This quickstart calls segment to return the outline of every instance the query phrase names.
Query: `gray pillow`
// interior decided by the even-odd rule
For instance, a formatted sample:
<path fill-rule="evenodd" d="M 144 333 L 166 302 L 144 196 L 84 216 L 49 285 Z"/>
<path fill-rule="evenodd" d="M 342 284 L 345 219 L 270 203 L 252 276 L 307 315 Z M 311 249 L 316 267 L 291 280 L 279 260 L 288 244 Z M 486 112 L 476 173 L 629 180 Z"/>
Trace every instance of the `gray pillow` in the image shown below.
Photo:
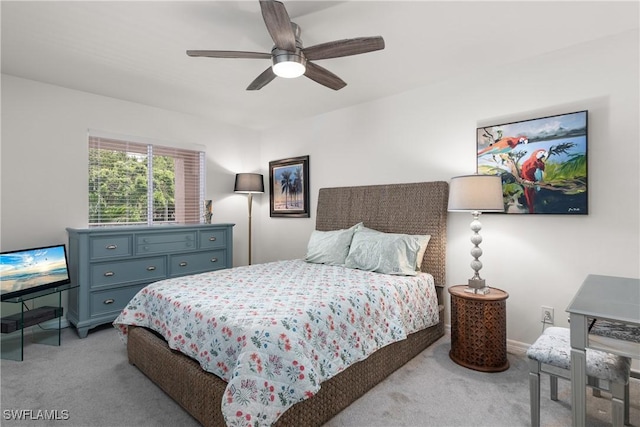
<path fill-rule="evenodd" d="M 387 274 L 416 276 L 417 257 L 421 247 L 420 243 L 416 237 L 404 234 L 385 233 L 363 227 L 355 232 L 348 255 L 345 261 L 346 267 Z"/>
<path fill-rule="evenodd" d="M 359 223 L 347 229 L 328 231 L 322 231 L 314 230 L 309 239 L 305 261 L 312 263 L 316 263 L 332 265 L 344 265 L 349 251 L 353 236 L 355 231 L 361 224 Z"/>

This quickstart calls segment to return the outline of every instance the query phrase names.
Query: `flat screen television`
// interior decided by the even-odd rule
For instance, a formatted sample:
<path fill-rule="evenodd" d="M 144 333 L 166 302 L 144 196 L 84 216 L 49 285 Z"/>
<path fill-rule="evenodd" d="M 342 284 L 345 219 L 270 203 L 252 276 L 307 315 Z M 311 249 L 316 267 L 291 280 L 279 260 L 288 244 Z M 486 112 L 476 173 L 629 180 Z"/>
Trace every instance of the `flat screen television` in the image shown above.
<path fill-rule="evenodd" d="M 4 301 L 8 299 L 70 283 L 65 244 L 57 245 L 4 252 L 0 252 L 0 300 Z"/>

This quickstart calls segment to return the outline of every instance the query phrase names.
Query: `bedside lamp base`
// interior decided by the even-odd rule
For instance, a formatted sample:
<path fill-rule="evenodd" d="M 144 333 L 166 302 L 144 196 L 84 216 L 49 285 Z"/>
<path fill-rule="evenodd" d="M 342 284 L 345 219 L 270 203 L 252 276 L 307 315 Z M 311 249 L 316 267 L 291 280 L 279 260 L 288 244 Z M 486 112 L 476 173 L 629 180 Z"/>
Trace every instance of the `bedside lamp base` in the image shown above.
<path fill-rule="evenodd" d="M 467 288 L 464 289 L 465 292 L 469 293 L 486 295 L 490 292 L 490 288 L 486 284 L 485 280 L 480 278 L 476 271 L 476 277 L 469 279 Z"/>

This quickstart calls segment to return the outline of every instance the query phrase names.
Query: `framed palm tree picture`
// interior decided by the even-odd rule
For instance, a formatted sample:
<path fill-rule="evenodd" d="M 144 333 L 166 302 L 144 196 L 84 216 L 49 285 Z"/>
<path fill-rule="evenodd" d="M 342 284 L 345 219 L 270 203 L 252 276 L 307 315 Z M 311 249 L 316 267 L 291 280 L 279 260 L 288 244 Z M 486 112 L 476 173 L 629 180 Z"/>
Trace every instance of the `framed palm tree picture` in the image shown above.
<path fill-rule="evenodd" d="M 297 157 L 273 161 L 269 162 L 270 214 L 271 217 L 289 217 L 306 218 L 310 217 L 309 210 L 309 156 Z"/>

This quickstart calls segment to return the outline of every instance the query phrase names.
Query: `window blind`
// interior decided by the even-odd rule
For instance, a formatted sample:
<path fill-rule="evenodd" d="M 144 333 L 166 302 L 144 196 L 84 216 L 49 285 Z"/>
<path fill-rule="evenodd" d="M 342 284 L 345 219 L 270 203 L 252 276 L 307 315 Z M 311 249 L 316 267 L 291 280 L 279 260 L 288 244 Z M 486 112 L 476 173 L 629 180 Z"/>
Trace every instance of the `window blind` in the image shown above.
<path fill-rule="evenodd" d="M 204 152 L 178 148 L 93 136 L 89 136 L 89 226 L 180 223 L 200 223 L 203 217 L 203 208 L 205 173 Z"/>

